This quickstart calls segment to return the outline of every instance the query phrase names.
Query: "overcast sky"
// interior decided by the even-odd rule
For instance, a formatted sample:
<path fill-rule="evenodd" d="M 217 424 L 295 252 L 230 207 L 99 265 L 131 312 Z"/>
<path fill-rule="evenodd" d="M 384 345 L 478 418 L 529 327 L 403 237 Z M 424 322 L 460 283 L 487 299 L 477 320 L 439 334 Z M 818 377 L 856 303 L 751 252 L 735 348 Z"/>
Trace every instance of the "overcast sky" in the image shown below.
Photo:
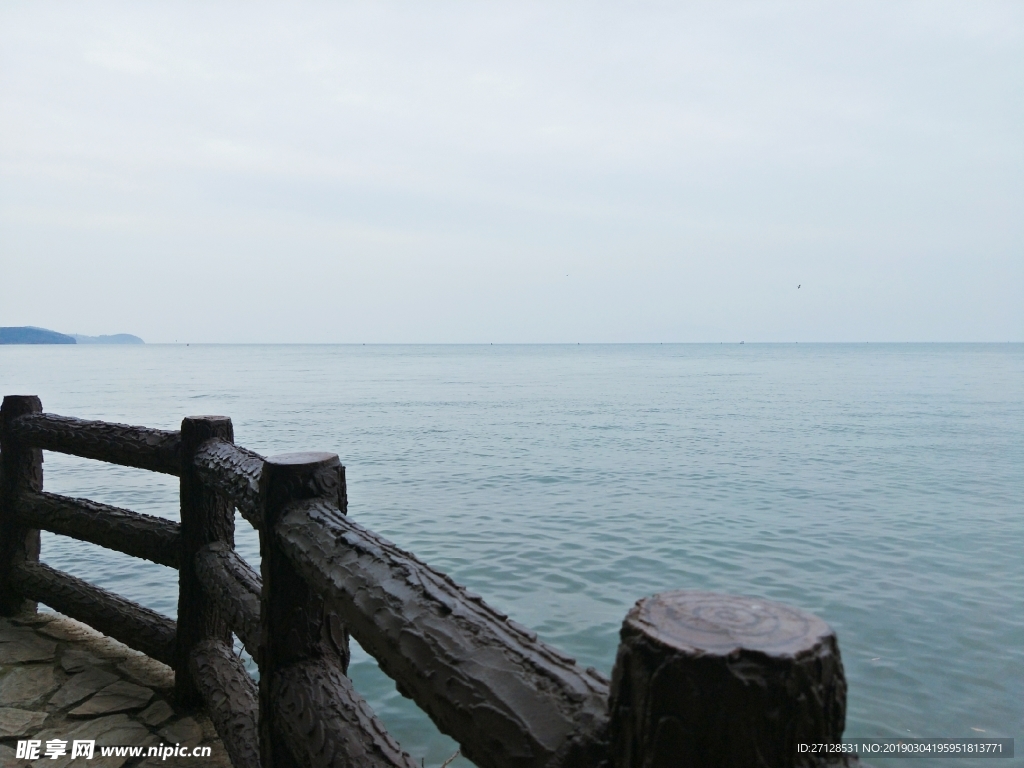
<path fill-rule="evenodd" d="M 153 342 L 487 342 L 1024 340 L 1024 2 L 876 3 L 578 3 L 48 3 L 3 0 L 0 11 L 0 325 L 35 325 L 85 334 L 131 332 Z"/>

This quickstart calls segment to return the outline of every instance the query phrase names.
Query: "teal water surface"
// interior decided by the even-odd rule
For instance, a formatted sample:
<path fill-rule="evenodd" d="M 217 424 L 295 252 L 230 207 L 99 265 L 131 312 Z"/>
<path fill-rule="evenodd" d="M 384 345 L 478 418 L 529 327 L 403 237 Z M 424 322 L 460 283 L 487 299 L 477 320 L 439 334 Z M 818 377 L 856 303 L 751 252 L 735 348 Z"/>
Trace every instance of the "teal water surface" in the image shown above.
<path fill-rule="evenodd" d="M 314 449 L 337 452 L 347 467 L 351 516 L 463 583 L 585 664 L 610 673 L 622 617 L 641 596 L 673 588 L 703 589 L 775 599 L 817 613 L 837 630 L 849 684 L 847 736 L 1012 737 L 1024 737 L 1024 345 L 745 345 L 503 346 L 264 346 L 0 347 L 0 394 L 39 394 L 47 412 L 175 429 L 184 415 L 217 413 L 233 417 L 237 442 L 265 454 Z M 46 453 L 46 489 L 177 518 L 177 479 Z M 172 570 L 47 534 L 42 558 L 54 565 L 173 616 L 177 584 Z M 455 750 L 357 647 L 351 672 L 356 684 L 408 752 L 437 766 Z M 258 561 L 257 537 L 240 521 L 237 546 L 254 563 Z M 1019 761 L 934 761 L 933 765 L 1024 765 Z M 933 761 L 883 761 L 923 768 Z"/>

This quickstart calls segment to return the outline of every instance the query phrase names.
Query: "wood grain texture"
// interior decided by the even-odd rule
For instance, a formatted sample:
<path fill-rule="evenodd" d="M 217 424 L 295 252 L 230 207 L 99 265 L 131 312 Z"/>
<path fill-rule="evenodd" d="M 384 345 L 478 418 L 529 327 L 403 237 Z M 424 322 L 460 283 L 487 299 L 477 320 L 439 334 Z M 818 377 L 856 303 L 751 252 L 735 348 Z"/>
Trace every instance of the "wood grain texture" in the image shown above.
<path fill-rule="evenodd" d="M 49 414 L 40 413 L 22 416 L 12 421 L 11 432 L 14 438 L 29 446 L 173 475 L 180 474 L 180 433 L 100 421 L 91 421 Z"/>
<path fill-rule="evenodd" d="M 166 664 L 173 664 L 176 626 L 173 620 L 115 594 L 41 563 L 24 562 L 13 568 L 12 577 L 17 588 L 32 598 L 41 602 L 70 617 L 87 624 L 107 635 Z"/>
<path fill-rule="evenodd" d="M 252 657 L 257 658 L 260 634 L 260 606 L 262 583 L 258 574 L 232 549 L 225 542 L 215 542 L 202 547 L 196 555 L 196 572 L 204 589 Z"/>
<path fill-rule="evenodd" d="M 194 456 L 203 444 L 212 439 L 233 441 L 233 427 L 230 419 L 222 416 L 194 416 L 183 419 L 181 426 L 180 518 L 181 522 L 177 645 L 175 661 L 175 692 L 179 704 L 186 707 L 198 705 L 201 700 L 198 683 L 191 674 L 191 653 L 202 642 L 211 639 L 232 645 L 231 631 L 226 618 L 217 610 L 217 606 L 204 589 L 196 570 L 196 554 L 205 546 L 213 542 L 221 542 L 230 548 L 234 547 L 234 507 L 226 496 L 204 482 L 195 465 Z"/>
<path fill-rule="evenodd" d="M 419 764 L 411 758 L 387 732 L 384 726 L 353 687 L 350 681 L 331 660 L 319 659 L 295 663 L 277 671 L 271 684 L 271 694 L 276 702 L 273 726 L 282 738 L 296 764 L 308 768 L 420 768 Z"/>
<path fill-rule="evenodd" d="M 13 424 L 17 419 L 41 413 L 43 407 L 37 396 L 5 396 L 0 407 L 0 615 L 13 615 L 23 612 L 34 612 L 37 605 L 16 589 L 11 577 L 11 569 L 21 562 L 39 562 L 40 536 L 38 529 L 19 522 L 17 515 L 19 498 L 23 492 L 41 492 L 43 485 L 42 452 L 18 440 L 14 435 Z"/>
<path fill-rule="evenodd" d="M 262 768 L 307 768 L 302 751 L 296 752 L 295 747 L 275 725 L 284 702 L 273 687 L 280 674 L 294 665 L 327 664 L 343 673 L 348 663 L 348 637 L 341 622 L 325 607 L 325 602 L 296 570 L 293 563 L 282 551 L 276 538 L 270 534 L 283 508 L 296 499 L 317 498 L 334 505 L 344 497 L 344 470 L 336 454 L 304 453 L 270 457 L 265 462 L 260 489 L 264 519 L 260 529 L 262 590 L 260 644 L 258 659 L 260 670 L 260 735 Z M 324 724 L 327 733 L 344 726 Z M 292 702 L 299 695 L 292 687 Z"/>
<path fill-rule="evenodd" d="M 102 546 L 173 568 L 178 568 L 180 527 L 178 523 L 162 518 L 146 515 L 84 499 L 71 498 L 55 494 L 26 491 L 18 496 L 16 517 L 24 525 L 45 530 Z"/>
<path fill-rule="evenodd" d="M 605 736 L 608 681 L 592 669 L 582 670 L 575 662 L 452 581 L 389 542 L 349 520 L 327 500 L 319 499 L 291 504 L 274 527 L 282 550 L 290 557 L 298 572 L 323 594 L 331 596 L 353 636 L 397 683 L 400 692 L 412 698 L 441 729 L 460 743 L 464 754 L 483 768 L 528 768 L 602 765 L 608 752 Z"/>
<path fill-rule="evenodd" d="M 244 518 L 257 529 L 261 523 L 261 515 L 259 493 L 260 478 L 263 470 L 264 458 L 258 454 L 221 439 L 215 438 L 204 442 L 195 455 L 194 464 L 203 482 L 229 497 Z"/>
<path fill-rule="evenodd" d="M 193 677 L 198 683 L 208 714 L 222 741 L 234 768 L 260 768 L 258 730 L 258 697 L 256 685 L 230 646 L 216 640 L 211 639 L 201 642 L 193 651 L 191 661 Z"/>
<path fill-rule="evenodd" d="M 764 600 L 703 592 L 675 591 L 640 600 L 628 614 L 623 624 L 610 697 L 612 755 L 616 768 L 669 768 L 680 765 L 712 765 L 724 768 L 788 768 L 811 764 L 796 752 L 796 744 L 840 741 L 845 723 L 846 684 L 835 634 L 821 619 L 791 607 Z"/>

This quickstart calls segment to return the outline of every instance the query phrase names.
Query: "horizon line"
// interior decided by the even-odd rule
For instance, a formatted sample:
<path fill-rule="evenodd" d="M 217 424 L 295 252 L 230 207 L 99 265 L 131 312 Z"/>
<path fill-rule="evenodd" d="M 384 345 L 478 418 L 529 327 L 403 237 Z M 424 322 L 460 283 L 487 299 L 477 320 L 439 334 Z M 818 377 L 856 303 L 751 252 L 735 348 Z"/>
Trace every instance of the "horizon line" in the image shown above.
<path fill-rule="evenodd" d="M 0 344 L 0 346 L 41 347 L 58 346 L 62 347 L 79 346 L 92 348 L 99 347 L 120 347 L 137 348 L 141 346 L 662 346 L 699 345 L 703 346 L 724 345 L 792 345 L 796 344 L 817 345 L 902 345 L 906 344 L 927 345 L 954 344 L 968 345 L 1023 344 L 1024 340 L 1004 340 L 1000 341 L 984 340 L 955 341 L 951 340 L 913 340 L 799 341 L 763 341 L 742 339 L 725 341 L 582 341 L 578 342 L 556 341 L 531 342 L 521 341 L 481 342 L 430 341 L 368 342 L 266 341 L 162 341 L 131 344 L 42 344 L 24 343 Z"/>

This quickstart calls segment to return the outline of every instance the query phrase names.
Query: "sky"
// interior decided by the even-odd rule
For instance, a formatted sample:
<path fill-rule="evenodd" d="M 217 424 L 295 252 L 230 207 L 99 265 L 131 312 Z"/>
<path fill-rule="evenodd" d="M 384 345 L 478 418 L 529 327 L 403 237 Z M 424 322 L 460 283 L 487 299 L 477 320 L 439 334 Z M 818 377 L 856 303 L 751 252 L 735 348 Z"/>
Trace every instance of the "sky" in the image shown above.
<path fill-rule="evenodd" d="M 1024 2 L 607 3 L 589 2 L 276 3 L 231 2 L 63 3 L 5 0 L 0 5 L 0 325 L 33 325 L 81 334 L 135 333 L 149 342 L 298 343 L 463 343 L 803 341 L 1024 341 Z"/>

